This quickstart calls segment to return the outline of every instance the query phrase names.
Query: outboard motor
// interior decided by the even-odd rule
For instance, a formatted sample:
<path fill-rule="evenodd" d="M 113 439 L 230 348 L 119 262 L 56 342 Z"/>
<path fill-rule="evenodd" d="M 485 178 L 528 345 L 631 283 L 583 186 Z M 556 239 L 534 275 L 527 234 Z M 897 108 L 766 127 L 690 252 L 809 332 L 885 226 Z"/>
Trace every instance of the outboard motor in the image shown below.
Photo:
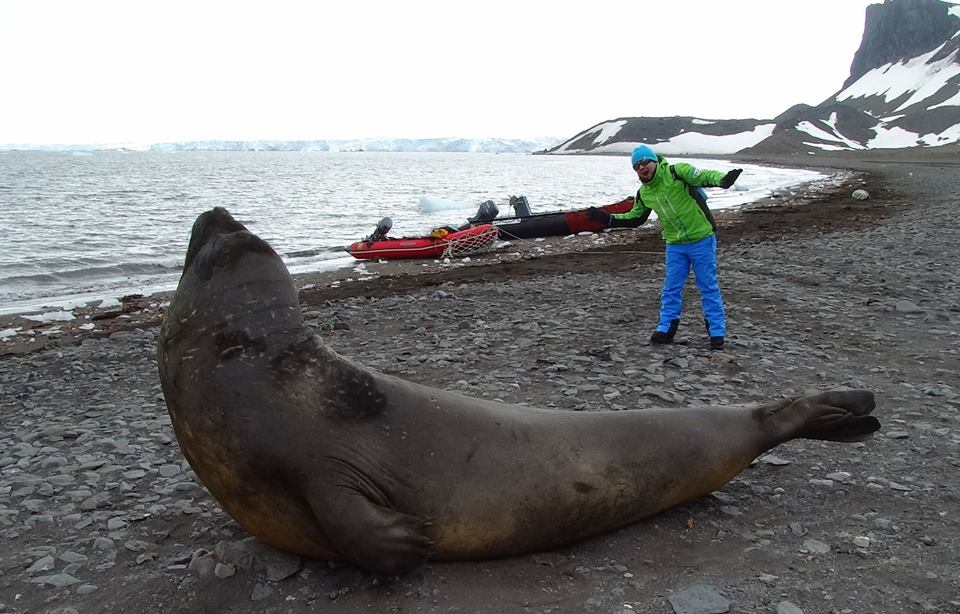
<path fill-rule="evenodd" d="M 527 217 L 531 215 L 530 206 L 526 197 L 521 195 L 522 196 L 510 196 L 510 205 L 513 207 L 516 217 Z"/>
<path fill-rule="evenodd" d="M 392 219 L 388 217 L 383 217 L 377 224 L 374 232 L 363 240 L 366 242 L 374 242 L 386 239 L 387 237 L 387 233 L 392 229 Z"/>
<path fill-rule="evenodd" d="M 483 224 L 492 222 L 496 218 L 499 213 L 498 208 L 492 200 L 488 200 L 481 203 L 477 213 L 474 217 L 468 218 L 469 222 L 477 224 Z"/>

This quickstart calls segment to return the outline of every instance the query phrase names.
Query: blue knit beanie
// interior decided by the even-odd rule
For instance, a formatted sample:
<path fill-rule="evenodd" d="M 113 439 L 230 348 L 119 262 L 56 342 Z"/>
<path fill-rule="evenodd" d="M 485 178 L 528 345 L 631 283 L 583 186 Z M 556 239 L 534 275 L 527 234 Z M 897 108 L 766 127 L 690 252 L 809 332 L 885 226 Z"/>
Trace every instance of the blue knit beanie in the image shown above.
<path fill-rule="evenodd" d="M 635 168 L 640 161 L 645 160 L 650 160 L 657 161 L 657 156 L 651 148 L 645 145 L 638 145 L 633 151 L 631 157 L 631 167 Z"/>

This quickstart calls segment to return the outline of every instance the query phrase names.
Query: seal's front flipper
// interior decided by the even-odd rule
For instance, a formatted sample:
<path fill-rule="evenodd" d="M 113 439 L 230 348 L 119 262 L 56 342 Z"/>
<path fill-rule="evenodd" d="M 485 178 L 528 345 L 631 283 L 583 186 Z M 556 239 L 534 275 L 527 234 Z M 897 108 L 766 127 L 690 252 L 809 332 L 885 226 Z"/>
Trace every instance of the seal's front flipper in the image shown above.
<path fill-rule="evenodd" d="M 336 486 L 320 491 L 310 497 L 310 504 L 325 534 L 336 550 L 344 559 L 366 570 L 383 575 L 399 575 L 409 572 L 424 562 L 430 554 L 432 543 L 425 534 L 426 523 L 417 517 L 398 512 L 372 501 L 363 493 L 351 488 Z"/>
<path fill-rule="evenodd" d="M 786 411 L 796 411 L 807 417 L 797 433 L 797 437 L 840 442 L 853 442 L 867 439 L 880 428 L 880 422 L 875 418 L 868 415 L 876 406 L 873 393 L 865 390 L 848 390 L 846 391 L 832 391 L 797 399 L 787 407 Z"/>

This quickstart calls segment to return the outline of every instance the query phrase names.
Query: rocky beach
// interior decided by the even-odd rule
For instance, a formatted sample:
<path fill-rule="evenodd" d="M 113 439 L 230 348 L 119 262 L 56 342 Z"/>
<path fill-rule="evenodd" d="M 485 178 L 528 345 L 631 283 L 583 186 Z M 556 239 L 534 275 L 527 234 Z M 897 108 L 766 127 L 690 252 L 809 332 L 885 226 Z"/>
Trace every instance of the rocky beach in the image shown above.
<path fill-rule="evenodd" d="M 21 329 L 0 344 L 0 612 L 272 612 L 723 613 L 960 612 L 960 272 L 956 222 L 960 206 L 960 174 L 955 151 L 938 158 L 822 158 L 819 165 L 839 171 L 831 179 L 718 216 L 720 278 L 728 313 L 728 338 L 723 351 L 708 351 L 695 286 L 688 282 L 683 322 L 673 346 L 650 346 L 662 277 L 662 241 L 654 227 L 518 243 L 468 262 L 372 264 L 363 278 L 352 270 L 297 277 L 305 320 L 335 351 L 379 371 L 470 396 L 566 411 L 642 411 L 646 408 L 762 402 L 835 388 L 864 388 L 876 392 L 881 430 L 868 442 L 850 444 L 796 440 L 773 449 L 721 490 L 626 528 L 557 550 L 501 560 L 429 563 L 403 577 L 378 577 L 344 564 L 307 560 L 271 549 L 244 533 L 199 483 L 179 449 L 160 389 L 156 363 L 157 337 L 166 297 L 129 297 L 113 310 L 88 309 L 74 322 L 32 322 L 5 315 L 0 330 Z M 869 192 L 865 201 L 850 198 L 856 188 Z M 766 161 L 799 166 L 792 158 Z"/>

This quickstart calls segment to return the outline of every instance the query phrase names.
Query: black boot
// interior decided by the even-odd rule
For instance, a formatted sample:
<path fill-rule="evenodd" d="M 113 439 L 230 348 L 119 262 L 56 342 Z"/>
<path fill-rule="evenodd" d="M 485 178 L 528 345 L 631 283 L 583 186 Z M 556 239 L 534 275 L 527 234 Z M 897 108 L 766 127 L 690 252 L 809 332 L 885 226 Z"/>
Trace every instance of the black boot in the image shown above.
<path fill-rule="evenodd" d="M 658 330 L 653 333 L 650 339 L 651 344 L 668 344 L 672 342 L 679 325 L 679 319 L 673 319 L 667 332 L 662 332 Z"/>
<path fill-rule="evenodd" d="M 705 318 L 704 321 L 710 341 L 709 344 L 709 350 L 719 350 L 723 348 L 725 341 L 724 336 L 710 336 L 710 328 L 709 323 Z"/>

